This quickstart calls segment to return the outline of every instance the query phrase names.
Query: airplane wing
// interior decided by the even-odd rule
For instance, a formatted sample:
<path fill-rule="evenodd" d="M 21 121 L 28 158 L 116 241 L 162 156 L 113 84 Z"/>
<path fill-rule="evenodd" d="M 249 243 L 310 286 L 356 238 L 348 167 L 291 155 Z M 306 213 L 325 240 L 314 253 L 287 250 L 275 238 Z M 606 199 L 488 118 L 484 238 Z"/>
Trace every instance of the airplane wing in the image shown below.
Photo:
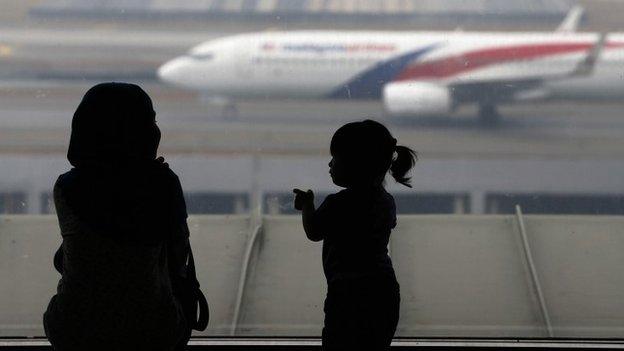
<path fill-rule="evenodd" d="M 482 100 L 485 95 L 490 102 L 498 102 L 541 99 L 548 97 L 549 92 L 543 88 L 543 83 L 547 81 L 560 80 L 574 77 L 591 75 L 594 69 L 606 42 L 606 34 L 602 32 L 594 45 L 587 50 L 587 54 L 573 69 L 557 74 L 549 74 L 541 75 L 535 74 L 523 77 L 519 75 L 511 75 L 504 78 L 505 74 L 495 73 L 486 79 L 464 79 L 452 82 L 448 84 L 457 102 L 466 102 Z"/>
<path fill-rule="evenodd" d="M 522 61 L 526 53 L 529 64 L 519 68 L 507 68 L 483 70 L 476 74 L 464 76 L 458 80 L 451 80 L 448 85 L 452 92 L 455 100 L 461 102 L 482 101 L 485 97 L 491 102 L 498 102 L 539 99 L 547 97 L 550 93 L 542 88 L 544 81 L 564 79 L 577 76 L 584 76 L 592 74 L 597 61 L 605 45 L 607 35 L 603 33 L 591 48 L 575 47 L 571 44 L 569 50 L 587 50 L 587 55 L 576 66 L 564 67 L 547 67 L 546 69 L 530 64 L 531 55 L 551 50 L 555 53 L 559 50 L 565 50 L 565 48 L 555 45 L 550 48 L 546 46 L 524 47 L 513 48 L 511 52 L 505 53 L 504 49 L 485 52 L 486 56 L 499 58 L 511 53 Z M 575 33 L 584 14 L 584 7 L 577 5 L 571 9 L 555 31 L 559 33 Z M 480 62 L 488 62 L 468 57 L 463 64 L 467 67 L 472 65 L 479 66 Z"/>
<path fill-rule="evenodd" d="M 606 41 L 606 33 L 601 33 L 599 38 L 595 45 L 591 49 L 585 59 L 579 63 L 575 70 L 569 75 L 573 76 L 578 76 L 589 75 L 593 73 L 596 63 L 600 55 L 604 48 Z"/>

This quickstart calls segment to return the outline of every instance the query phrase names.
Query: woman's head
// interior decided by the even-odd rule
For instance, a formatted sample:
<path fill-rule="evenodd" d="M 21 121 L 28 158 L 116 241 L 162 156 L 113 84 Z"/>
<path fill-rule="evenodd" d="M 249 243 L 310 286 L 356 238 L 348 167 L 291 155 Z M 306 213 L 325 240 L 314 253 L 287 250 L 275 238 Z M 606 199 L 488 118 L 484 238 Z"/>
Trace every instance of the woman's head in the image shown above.
<path fill-rule="evenodd" d="M 378 122 L 370 120 L 356 122 L 348 123 L 337 130 L 332 138 L 330 148 L 332 159 L 329 164 L 333 182 L 339 186 L 346 187 L 381 184 L 389 170 L 396 181 L 411 188 L 410 177 L 405 176 L 414 165 L 416 160 L 416 153 L 408 147 L 397 145 L 397 141 L 391 134 L 385 126 Z"/>
<path fill-rule="evenodd" d="M 160 131 L 156 125 L 155 114 L 151 99 L 138 85 L 123 83 L 102 83 L 93 87 L 86 93 L 73 116 L 70 143 L 68 153 L 68 159 L 73 166 L 78 167 L 93 165 L 130 164 L 142 161 L 155 159 L 160 139 Z"/>

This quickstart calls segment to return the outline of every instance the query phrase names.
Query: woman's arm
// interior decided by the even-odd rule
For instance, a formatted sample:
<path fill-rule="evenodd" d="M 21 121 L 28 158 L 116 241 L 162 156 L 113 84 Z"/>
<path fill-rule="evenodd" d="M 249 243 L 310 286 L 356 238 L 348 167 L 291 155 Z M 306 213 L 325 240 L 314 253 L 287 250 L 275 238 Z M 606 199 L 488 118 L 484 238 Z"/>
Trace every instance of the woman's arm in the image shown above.
<path fill-rule="evenodd" d="M 187 214 L 185 202 L 180 182 L 176 175 L 174 181 L 172 195 L 173 212 L 172 215 L 173 219 L 172 228 L 172 232 L 168 240 L 169 268 L 172 278 L 179 277 L 186 277 L 186 267 L 190 249 L 189 236 L 190 232 L 187 223 Z"/>
<path fill-rule="evenodd" d="M 171 277 L 186 277 L 186 269 L 190 246 L 188 234 L 184 236 L 184 232 L 189 232 L 185 222 L 184 225 L 185 228 L 179 228 L 172 236 L 168 243 L 168 250 L 169 270 Z"/>
<path fill-rule="evenodd" d="M 58 178 L 53 187 L 53 199 L 61 233 L 61 240 L 63 240 L 63 233 L 77 231 L 76 225 L 76 221 L 68 218 L 70 213 L 67 209 L 66 201 L 62 185 L 61 185 L 64 180 L 64 175 L 58 176 Z M 62 241 L 53 258 L 53 264 L 55 269 L 62 275 L 63 273 L 64 255 Z"/>
<path fill-rule="evenodd" d="M 62 275 L 63 273 L 63 248 L 62 243 L 57 250 L 54 256 L 53 263 L 56 270 Z"/>

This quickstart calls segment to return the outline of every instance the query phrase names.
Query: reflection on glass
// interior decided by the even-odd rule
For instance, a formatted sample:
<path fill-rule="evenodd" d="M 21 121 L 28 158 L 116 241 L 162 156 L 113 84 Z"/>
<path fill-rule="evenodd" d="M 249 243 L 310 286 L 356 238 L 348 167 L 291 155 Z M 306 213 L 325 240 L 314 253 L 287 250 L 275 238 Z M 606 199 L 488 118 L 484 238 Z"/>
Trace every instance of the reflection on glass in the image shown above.
<path fill-rule="evenodd" d="M 293 1 L 134 2 L 50 1 L 2 2 L 0 9 L 0 264 L 12 279 L 0 289 L 0 336 L 42 336 L 41 314 L 58 278 L 49 264 L 60 239 L 54 213 L 50 190 L 58 175 L 68 170 L 66 152 L 72 114 L 86 89 L 99 81 L 130 81 L 142 85 L 153 98 L 163 136 L 161 151 L 183 184 L 200 281 L 211 305 L 212 319 L 205 335 L 320 336 L 324 287 L 319 262 L 320 246 L 304 241 L 300 221 L 292 215 L 292 187 L 313 188 L 319 200 L 337 190 L 328 175 L 329 139 L 338 126 L 357 119 L 374 118 L 388 125 L 397 138 L 419 152 L 411 190 L 388 185 L 396 201 L 400 221 L 389 247 L 404 298 L 397 336 L 624 338 L 624 281 L 620 273 L 624 200 L 624 95 L 624 37 L 621 20 L 624 3 L 583 0 L 584 12 L 569 1 Z M 530 249 L 523 247 L 523 231 Z"/>

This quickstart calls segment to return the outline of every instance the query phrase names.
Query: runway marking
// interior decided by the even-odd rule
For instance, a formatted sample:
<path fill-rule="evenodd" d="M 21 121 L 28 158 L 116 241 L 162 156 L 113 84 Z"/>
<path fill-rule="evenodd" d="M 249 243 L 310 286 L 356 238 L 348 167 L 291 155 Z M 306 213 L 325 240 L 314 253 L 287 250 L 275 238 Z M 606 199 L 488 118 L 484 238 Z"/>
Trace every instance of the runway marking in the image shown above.
<path fill-rule="evenodd" d="M 11 56 L 13 52 L 13 48 L 7 45 L 0 44 L 0 57 L 4 57 Z"/>

